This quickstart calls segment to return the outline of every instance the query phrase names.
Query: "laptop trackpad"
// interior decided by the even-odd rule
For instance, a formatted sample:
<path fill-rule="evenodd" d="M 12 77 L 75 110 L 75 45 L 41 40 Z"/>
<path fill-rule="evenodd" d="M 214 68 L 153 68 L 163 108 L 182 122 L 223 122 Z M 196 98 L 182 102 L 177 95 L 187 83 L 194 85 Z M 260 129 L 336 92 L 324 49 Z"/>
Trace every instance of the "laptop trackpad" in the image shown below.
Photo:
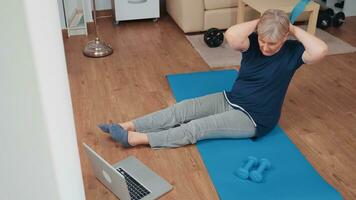
<path fill-rule="evenodd" d="M 144 164 L 133 156 L 130 156 L 123 160 L 122 160 L 114 165 L 112 166 L 115 168 L 122 168 L 133 177 L 140 183 L 149 190 L 150 190 L 153 196 L 160 196 L 164 193 L 172 189 L 172 186 L 165 180 L 157 174 L 154 172 Z"/>

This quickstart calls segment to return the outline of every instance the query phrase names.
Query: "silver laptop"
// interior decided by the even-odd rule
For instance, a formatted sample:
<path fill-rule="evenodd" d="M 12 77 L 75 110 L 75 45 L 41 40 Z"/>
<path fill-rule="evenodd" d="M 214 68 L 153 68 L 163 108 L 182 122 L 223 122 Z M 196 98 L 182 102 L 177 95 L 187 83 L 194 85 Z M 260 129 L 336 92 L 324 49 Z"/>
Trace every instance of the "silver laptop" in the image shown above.
<path fill-rule="evenodd" d="M 96 177 L 110 190 L 121 200 L 149 200 L 156 199 L 171 190 L 172 186 L 166 181 L 133 156 L 130 156 L 125 159 L 120 161 L 112 166 L 101 157 L 92 149 L 87 145 L 83 143 L 86 152 L 90 160 L 94 172 Z"/>

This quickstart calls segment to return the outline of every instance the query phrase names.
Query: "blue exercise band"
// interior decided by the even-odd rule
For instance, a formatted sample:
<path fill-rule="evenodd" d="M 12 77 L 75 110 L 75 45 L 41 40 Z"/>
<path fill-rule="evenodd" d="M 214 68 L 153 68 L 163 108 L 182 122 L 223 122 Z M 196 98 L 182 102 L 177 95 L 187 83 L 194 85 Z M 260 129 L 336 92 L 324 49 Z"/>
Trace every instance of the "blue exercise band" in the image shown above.
<path fill-rule="evenodd" d="M 306 6 L 310 1 L 311 0 L 300 0 L 297 4 L 293 9 L 290 15 L 290 20 L 291 24 L 295 24 L 294 23 L 299 15 L 303 12 Z"/>

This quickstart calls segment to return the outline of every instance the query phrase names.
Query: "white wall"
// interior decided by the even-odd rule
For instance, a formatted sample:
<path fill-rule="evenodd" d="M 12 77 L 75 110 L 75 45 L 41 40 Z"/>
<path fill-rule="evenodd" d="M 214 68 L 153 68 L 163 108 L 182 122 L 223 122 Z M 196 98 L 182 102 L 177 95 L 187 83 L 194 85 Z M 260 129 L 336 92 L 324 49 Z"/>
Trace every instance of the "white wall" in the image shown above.
<path fill-rule="evenodd" d="M 346 16 L 356 16 L 356 1 L 354 0 L 346 0 L 344 6 L 343 10 L 344 10 Z"/>
<path fill-rule="evenodd" d="M 110 9 L 112 8 L 111 4 L 111 0 L 96 0 L 96 6 L 97 10 L 105 10 Z"/>
<path fill-rule="evenodd" d="M 1 31 L 0 42 L 3 46 L 0 50 L 0 163 L 0 200 L 7 200 L 81 200 L 85 199 L 72 110 L 60 23 L 57 1 L 27 0 L 12 0 L 3 2 L 0 8 L 0 25 L 7 28 Z"/>

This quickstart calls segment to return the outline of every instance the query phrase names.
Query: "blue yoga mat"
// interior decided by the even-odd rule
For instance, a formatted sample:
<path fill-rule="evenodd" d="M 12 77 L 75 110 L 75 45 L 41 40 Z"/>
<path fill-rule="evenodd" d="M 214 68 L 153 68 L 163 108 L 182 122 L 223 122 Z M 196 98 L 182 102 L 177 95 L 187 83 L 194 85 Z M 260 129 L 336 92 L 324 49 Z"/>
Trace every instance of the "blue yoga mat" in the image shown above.
<path fill-rule="evenodd" d="M 199 141 L 197 145 L 199 151 L 220 198 L 224 200 L 232 200 L 241 199 L 256 200 L 279 199 L 288 200 L 292 199 L 299 200 L 334 200 L 342 199 L 341 195 L 323 179 L 303 156 L 278 125 L 273 131 L 264 137 L 256 141 L 248 139 L 220 139 Z M 177 102 L 182 100 L 196 97 L 218 92 L 225 90 L 230 90 L 234 81 L 238 74 L 236 70 L 225 70 L 221 71 L 199 72 L 196 73 L 167 75 L 167 78 Z M 249 156 L 254 156 L 258 158 L 266 158 L 270 160 L 272 164 L 272 168 L 266 174 L 265 178 L 262 183 L 255 183 L 249 180 L 243 180 L 233 175 L 234 171 L 243 165 L 245 160 Z"/>

